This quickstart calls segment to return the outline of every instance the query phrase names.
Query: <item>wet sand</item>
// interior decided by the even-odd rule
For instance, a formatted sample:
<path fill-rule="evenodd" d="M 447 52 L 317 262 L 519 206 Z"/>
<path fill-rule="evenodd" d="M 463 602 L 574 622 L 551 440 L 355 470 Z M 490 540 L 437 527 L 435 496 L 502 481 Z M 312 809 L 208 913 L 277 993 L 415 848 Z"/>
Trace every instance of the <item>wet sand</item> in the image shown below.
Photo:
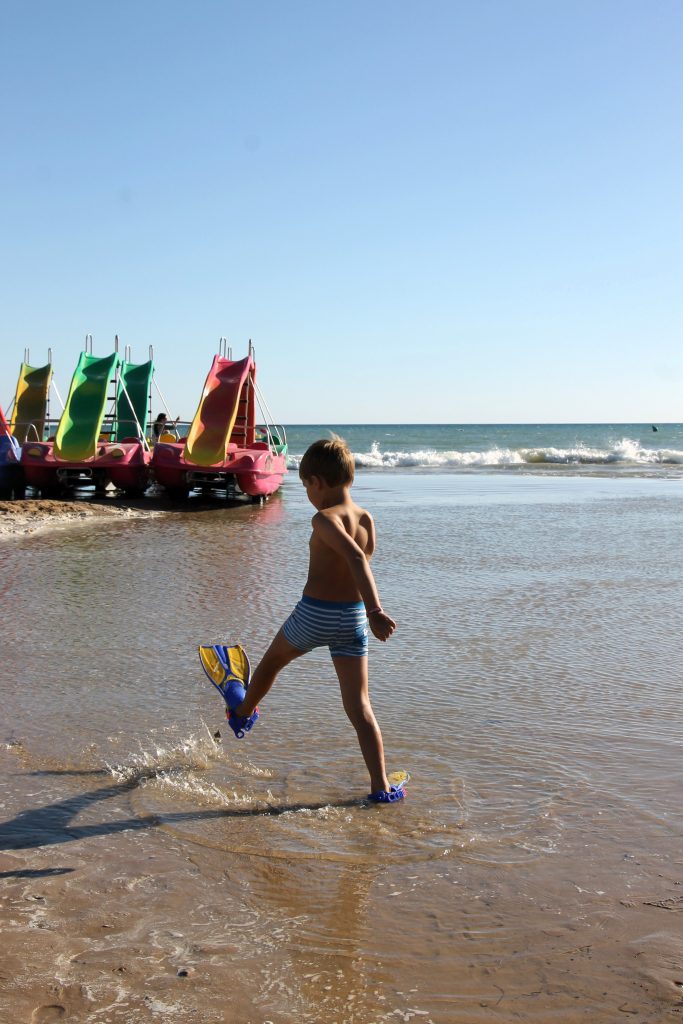
<path fill-rule="evenodd" d="M 134 507 L 129 503 L 117 502 L 116 499 L 71 501 L 36 498 L 12 501 L 0 501 L 0 537 L 23 535 L 57 526 L 86 524 L 95 519 L 125 519 L 146 518 L 159 514 L 159 510 Z"/>
<path fill-rule="evenodd" d="M 30 534 L 58 527 L 93 524 L 93 520 L 133 520 L 150 519 L 166 514 L 174 514 L 184 511 L 200 512 L 213 510 L 226 506 L 225 498 L 194 495 L 184 502 L 171 501 L 162 493 L 154 493 L 139 499 L 120 497 L 114 493 L 104 496 L 93 496 L 87 492 L 80 492 L 73 499 L 55 499 L 31 498 L 19 500 L 0 500 L 0 538 Z"/>
<path fill-rule="evenodd" d="M 300 584 L 310 513 L 297 487 L 263 508 L 214 506 L 197 516 L 193 506 L 151 521 L 109 518 L 106 530 L 41 531 L 3 545 L 8 614 L 2 624 L 4 726 L 0 735 L 0 1020 L 4 1024 L 176 1022 L 391 1024 L 416 1021 L 435 1024 L 673 1022 L 683 1019 L 683 897 L 679 679 L 681 520 L 677 496 L 644 484 L 483 481 L 397 483 L 363 479 L 358 491 L 375 513 L 380 541 L 376 567 L 384 603 L 400 621 L 396 642 L 371 652 L 373 696 L 393 768 L 407 767 L 413 775 L 406 804 L 376 809 L 363 804 L 366 781 L 323 655 L 303 659 L 270 694 L 255 732 L 240 744 L 225 730 L 220 703 L 200 676 L 193 645 L 198 641 L 248 637 L 250 653 L 262 651 Z M 415 715 L 411 693 L 430 663 L 441 668 L 430 676 L 430 714 Z"/>
<path fill-rule="evenodd" d="M 650 1023 L 680 1020 L 683 1009 L 683 872 L 671 838 L 656 844 L 619 843 L 608 834 L 619 823 L 609 810 L 593 850 L 576 843 L 571 853 L 518 866 L 480 864 L 463 853 L 458 864 L 433 862 L 428 869 L 398 863 L 371 868 L 322 861 L 302 864 L 296 860 L 240 857 L 183 841 L 163 818 L 141 815 L 135 801 L 141 778 L 118 785 L 93 774 L 85 794 L 77 788 L 43 814 L 30 812 L 12 837 L 17 849 L 5 848 L 1 858 L 3 1022 L 104 1021 L 125 1024 L 158 1020 L 290 1024 L 296 1020 L 357 1024 L 413 1020 L 429 1022 L 589 1021 L 604 1024 L 624 1019 Z M 3 751 L 4 771 L 23 752 Z M 258 919 L 258 942 L 251 933 Z"/>

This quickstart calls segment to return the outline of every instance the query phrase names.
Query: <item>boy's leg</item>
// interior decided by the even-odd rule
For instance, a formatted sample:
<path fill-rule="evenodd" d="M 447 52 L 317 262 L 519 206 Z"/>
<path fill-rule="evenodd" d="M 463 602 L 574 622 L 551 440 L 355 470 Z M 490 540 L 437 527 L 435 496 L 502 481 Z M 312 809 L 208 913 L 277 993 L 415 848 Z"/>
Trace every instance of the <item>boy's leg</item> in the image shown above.
<path fill-rule="evenodd" d="M 368 688 L 368 656 L 359 657 L 337 655 L 332 658 L 339 681 L 344 708 L 351 723 L 356 730 L 361 751 L 370 775 L 371 792 L 386 791 L 390 788 L 386 775 L 382 737 L 370 703 Z"/>
<path fill-rule="evenodd" d="M 250 716 L 256 707 L 271 688 L 279 672 L 290 662 L 306 653 L 288 642 L 281 629 L 272 642 L 252 675 L 245 699 L 235 710 L 237 715 L 245 717 Z"/>

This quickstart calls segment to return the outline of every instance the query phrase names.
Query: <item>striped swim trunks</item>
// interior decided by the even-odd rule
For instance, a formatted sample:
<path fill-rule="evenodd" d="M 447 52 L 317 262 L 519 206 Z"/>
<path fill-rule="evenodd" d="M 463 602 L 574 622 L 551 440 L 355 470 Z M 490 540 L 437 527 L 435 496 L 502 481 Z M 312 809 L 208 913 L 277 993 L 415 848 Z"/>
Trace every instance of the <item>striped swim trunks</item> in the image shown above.
<path fill-rule="evenodd" d="M 282 627 L 284 635 L 288 642 L 302 651 L 307 652 L 316 647 L 328 646 L 331 656 L 348 656 L 361 657 L 367 655 L 368 647 L 368 622 L 363 602 L 339 602 L 314 599 L 304 595 Z"/>

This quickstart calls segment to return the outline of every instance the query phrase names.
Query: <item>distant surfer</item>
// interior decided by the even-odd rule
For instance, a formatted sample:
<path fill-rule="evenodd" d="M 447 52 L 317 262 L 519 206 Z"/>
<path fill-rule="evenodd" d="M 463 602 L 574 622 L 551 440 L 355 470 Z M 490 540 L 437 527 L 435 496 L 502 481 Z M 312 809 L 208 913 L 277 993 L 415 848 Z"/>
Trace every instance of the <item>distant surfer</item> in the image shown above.
<path fill-rule="evenodd" d="M 658 432 L 659 428 L 655 425 L 652 425 L 652 431 L 654 432 Z"/>
<path fill-rule="evenodd" d="M 309 447 L 301 460 L 299 474 L 310 502 L 318 511 L 313 517 L 308 578 L 301 599 L 272 642 L 254 673 L 242 703 L 233 707 L 230 714 L 250 728 L 250 719 L 284 667 L 297 658 L 317 647 L 328 646 L 339 681 L 344 709 L 356 732 L 363 757 L 370 775 L 371 800 L 382 803 L 398 801 L 404 797 L 404 782 L 392 784 L 386 773 L 382 736 L 370 702 L 368 687 L 368 626 L 376 638 L 384 642 L 393 634 L 397 623 L 382 609 L 376 584 L 369 563 L 375 549 L 375 528 L 371 514 L 355 503 L 350 492 L 354 477 L 354 459 L 345 441 L 335 437 L 329 440 L 319 440 Z"/>

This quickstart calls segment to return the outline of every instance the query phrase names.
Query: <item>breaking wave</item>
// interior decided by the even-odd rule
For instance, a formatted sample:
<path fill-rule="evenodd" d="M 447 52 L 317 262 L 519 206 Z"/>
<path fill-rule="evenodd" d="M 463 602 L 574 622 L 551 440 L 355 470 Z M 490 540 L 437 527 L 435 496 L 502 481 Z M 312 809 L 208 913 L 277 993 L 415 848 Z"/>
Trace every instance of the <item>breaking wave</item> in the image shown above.
<path fill-rule="evenodd" d="M 440 450 L 428 448 L 405 451 L 382 449 L 379 442 L 374 441 L 368 452 L 354 452 L 356 468 L 387 470 L 405 468 L 449 470 L 543 465 L 618 465 L 640 467 L 663 465 L 683 465 L 683 451 L 674 449 L 656 449 L 643 447 L 638 441 L 624 438 L 607 448 L 593 448 L 582 445 L 566 448 L 549 447 L 513 448 L 495 447 L 481 451 Z M 297 470 L 301 459 L 301 455 L 290 455 L 289 468 Z"/>

